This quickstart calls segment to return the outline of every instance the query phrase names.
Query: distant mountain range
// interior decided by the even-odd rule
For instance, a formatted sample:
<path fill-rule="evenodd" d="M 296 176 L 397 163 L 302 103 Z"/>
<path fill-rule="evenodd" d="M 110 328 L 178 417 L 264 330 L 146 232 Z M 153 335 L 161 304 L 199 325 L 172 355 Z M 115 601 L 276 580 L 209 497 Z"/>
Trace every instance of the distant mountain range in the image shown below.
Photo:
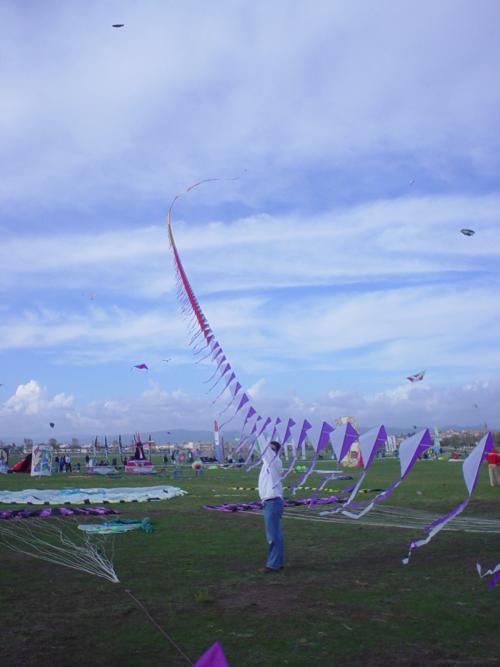
<path fill-rule="evenodd" d="M 159 431 L 143 431 L 140 433 L 142 441 L 150 438 L 158 444 L 163 444 L 167 443 L 178 444 L 189 442 L 213 442 L 214 436 L 213 431 L 207 430 L 173 429 L 170 431 L 163 430 Z M 59 443 L 71 443 L 72 438 L 77 438 L 80 444 L 85 444 L 95 441 L 96 434 L 85 434 L 71 435 L 54 433 L 49 436 L 33 436 L 31 438 L 35 444 L 49 441 L 51 437 L 56 438 Z M 18 445 L 24 444 L 24 438 L 3 436 L 1 439 L 5 445 L 14 443 Z M 130 444 L 134 441 L 134 434 L 130 433 L 121 433 L 122 445 L 126 446 Z M 239 431 L 224 431 L 223 435 L 226 441 L 230 441 L 239 436 Z M 112 444 L 114 440 L 118 440 L 119 434 L 106 434 L 108 445 Z M 104 435 L 97 435 L 98 443 L 102 446 L 104 443 Z"/>

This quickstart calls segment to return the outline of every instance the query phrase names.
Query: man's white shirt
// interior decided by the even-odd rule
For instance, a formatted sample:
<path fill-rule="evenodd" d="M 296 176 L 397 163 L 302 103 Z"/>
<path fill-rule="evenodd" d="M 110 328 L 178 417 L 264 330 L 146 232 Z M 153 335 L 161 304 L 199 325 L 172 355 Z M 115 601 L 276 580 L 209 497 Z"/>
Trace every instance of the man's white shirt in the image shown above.
<path fill-rule="evenodd" d="M 258 485 L 259 496 L 262 501 L 278 497 L 283 498 L 283 488 L 281 479 L 283 471 L 283 468 L 280 457 L 269 447 L 266 452 L 264 450 L 262 465 L 259 476 Z"/>

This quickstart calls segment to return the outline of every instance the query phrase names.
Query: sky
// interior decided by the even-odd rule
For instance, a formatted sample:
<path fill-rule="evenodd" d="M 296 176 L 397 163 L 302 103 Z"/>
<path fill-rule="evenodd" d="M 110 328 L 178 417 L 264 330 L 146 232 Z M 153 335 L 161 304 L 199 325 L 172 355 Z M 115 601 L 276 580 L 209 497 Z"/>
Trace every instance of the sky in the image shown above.
<path fill-rule="evenodd" d="M 177 201 L 173 221 L 178 251 L 202 308 L 240 381 L 261 413 L 331 420 L 352 414 L 364 428 L 381 422 L 389 427 L 500 425 L 500 76 L 499 5 L 492 0 L 388 1 L 245 2 L 85 1 L 20 2 L 5 0 L 0 5 L 0 268 L 0 438 L 183 428 L 210 428 L 222 407 L 207 390 L 213 365 L 196 362 L 176 295 L 175 275 L 166 230 L 166 214 L 172 198 L 198 180 L 220 177 Z M 405 377 L 426 370 L 423 382 L 411 383 Z M 463 236 L 461 228 L 473 228 L 475 236 Z M 149 371 L 131 368 L 145 362 Z"/>

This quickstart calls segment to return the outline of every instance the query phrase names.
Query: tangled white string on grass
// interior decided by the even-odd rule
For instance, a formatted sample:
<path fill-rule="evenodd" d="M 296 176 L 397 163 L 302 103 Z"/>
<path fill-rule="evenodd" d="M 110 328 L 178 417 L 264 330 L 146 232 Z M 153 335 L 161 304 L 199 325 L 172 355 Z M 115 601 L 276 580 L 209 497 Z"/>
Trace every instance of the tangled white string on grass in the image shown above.
<path fill-rule="evenodd" d="M 4 545 L 13 551 L 103 578 L 113 583 L 120 583 L 114 570 L 112 562 L 105 552 L 103 538 L 99 540 L 87 534 L 72 530 L 67 519 L 63 520 L 51 518 L 35 518 L 5 521 L 0 522 L 0 538 Z"/>

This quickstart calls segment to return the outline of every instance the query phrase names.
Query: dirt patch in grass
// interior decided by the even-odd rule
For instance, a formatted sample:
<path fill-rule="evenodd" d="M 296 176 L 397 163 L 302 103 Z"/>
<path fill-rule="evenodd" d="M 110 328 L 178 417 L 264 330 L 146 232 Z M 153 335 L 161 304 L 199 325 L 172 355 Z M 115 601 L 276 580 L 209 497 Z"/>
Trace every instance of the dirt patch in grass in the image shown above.
<path fill-rule="evenodd" d="M 267 616 L 291 614 L 304 602 L 304 591 L 302 586 L 291 586 L 289 582 L 285 582 L 283 573 L 260 575 L 262 581 L 254 577 L 249 581 L 236 585 L 223 584 L 218 586 L 214 595 L 217 608 L 226 613 L 231 614 L 243 612 L 250 615 L 261 616 L 263 612 Z"/>

